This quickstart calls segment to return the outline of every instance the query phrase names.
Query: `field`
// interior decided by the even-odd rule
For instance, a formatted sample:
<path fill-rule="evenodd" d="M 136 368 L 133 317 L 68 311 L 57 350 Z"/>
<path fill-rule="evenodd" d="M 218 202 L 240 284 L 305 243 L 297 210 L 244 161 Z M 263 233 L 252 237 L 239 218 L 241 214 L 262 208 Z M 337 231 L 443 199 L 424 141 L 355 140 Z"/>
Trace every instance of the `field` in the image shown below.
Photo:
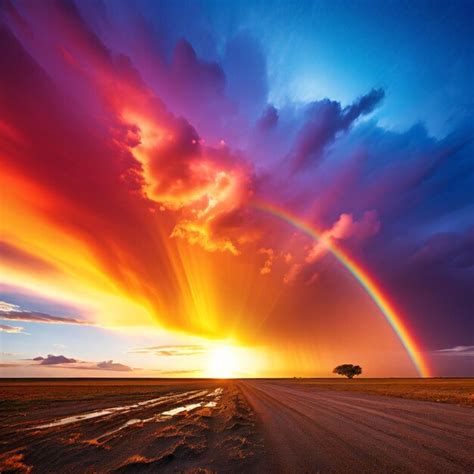
<path fill-rule="evenodd" d="M 379 395 L 398 397 L 416 400 L 420 400 L 447 403 L 451 403 L 468 406 L 474 406 L 474 378 L 443 378 L 421 379 L 406 379 L 402 378 L 386 379 L 372 379 L 362 378 L 349 380 L 347 379 L 333 379 L 292 379 L 297 383 L 301 385 L 313 385 L 319 388 L 342 391 L 358 392 Z"/>
<path fill-rule="evenodd" d="M 51 472 L 83 473 L 104 472 L 128 473 L 139 472 L 183 472 L 192 473 L 227 472 L 473 472 L 474 459 L 469 447 L 473 442 L 474 410 L 471 406 L 474 381 L 470 379 L 368 379 L 350 380 L 328 379 L 224 380 L 102 379 L 4 380 L 0 385 L 0 472 L 34 473 Z"/>

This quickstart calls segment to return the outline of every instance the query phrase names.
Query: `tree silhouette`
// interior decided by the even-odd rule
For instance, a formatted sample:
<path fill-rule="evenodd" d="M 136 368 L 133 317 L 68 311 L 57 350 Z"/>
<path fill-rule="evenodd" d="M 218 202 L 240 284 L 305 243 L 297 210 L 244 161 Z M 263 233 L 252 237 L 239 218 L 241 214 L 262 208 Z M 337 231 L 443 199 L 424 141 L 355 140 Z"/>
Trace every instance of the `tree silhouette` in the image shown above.
<path fill-rule="evenodd" d="M 362 373 L 362 368 L 358 365 L 346 364 L 342 364 L 333 369 L 333 373 L 334 373 L 348 377 L 351 380 L 354 376 L 359 375 Z"/>

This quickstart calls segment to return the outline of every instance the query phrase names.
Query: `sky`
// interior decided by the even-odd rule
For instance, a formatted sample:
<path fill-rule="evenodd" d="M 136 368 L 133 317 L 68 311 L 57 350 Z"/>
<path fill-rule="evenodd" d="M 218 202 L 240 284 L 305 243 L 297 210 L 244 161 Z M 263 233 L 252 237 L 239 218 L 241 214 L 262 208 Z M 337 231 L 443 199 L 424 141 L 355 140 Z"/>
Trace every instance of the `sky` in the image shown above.
<path fill-rule="evenodd" d="M 474 376 L 474 129 L 473 125 L 474 11 L 472 2 L 351 2 L 57 1 L 6 1 L 0 5 L 0 320 L 0 376 L 5 377 L 177 377 L 332 376 L 332 368 L 342 363 L 358 363 L 367 377 L 426 376 Z"/>

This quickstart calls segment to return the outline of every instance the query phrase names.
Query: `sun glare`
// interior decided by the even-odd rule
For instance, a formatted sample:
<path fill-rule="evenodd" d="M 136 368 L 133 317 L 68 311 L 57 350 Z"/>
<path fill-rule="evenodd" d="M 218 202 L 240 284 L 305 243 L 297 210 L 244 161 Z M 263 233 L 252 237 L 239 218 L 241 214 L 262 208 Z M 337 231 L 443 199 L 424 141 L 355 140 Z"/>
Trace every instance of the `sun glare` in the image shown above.
<path fill-rule="evenodd" d="M 237 376 L 238 366 L 238 360 L 236 352 L 232 346 L 226 345 L 219 345 L 210 352 L 208 372 L 210 377 L 217 378 L 231 378 Z"/>

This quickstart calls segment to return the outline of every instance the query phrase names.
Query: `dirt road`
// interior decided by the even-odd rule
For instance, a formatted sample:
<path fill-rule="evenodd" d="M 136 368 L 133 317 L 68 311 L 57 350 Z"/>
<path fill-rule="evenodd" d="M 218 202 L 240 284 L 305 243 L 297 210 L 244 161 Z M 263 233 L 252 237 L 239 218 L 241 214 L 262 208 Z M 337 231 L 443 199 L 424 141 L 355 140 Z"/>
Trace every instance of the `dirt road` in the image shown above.
<path fill-rule="evenodd" d="M 468 473 L 474 472 L 474 412 L 473 408 L 354 393 L 340 392 L 303 386 L 286 381 L 240 381 L 238 385 L 259 418 L 265 441 L 265 458 L 266 471 L 274 473 L 363 472 Z"/>

